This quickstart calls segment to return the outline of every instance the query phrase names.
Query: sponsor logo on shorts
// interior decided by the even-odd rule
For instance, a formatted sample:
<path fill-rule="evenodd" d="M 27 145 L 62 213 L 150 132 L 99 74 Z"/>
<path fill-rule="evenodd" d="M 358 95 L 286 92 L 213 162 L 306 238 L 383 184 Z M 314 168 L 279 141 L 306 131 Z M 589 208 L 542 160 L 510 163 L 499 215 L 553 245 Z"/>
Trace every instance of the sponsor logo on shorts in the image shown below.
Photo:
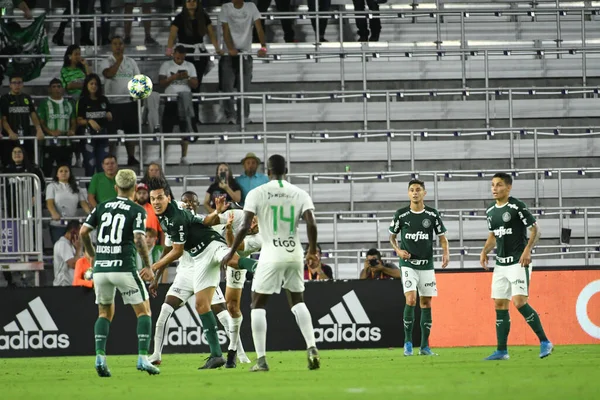
<path fill-rule="evenodd" d="M 514 284 L 513 285 L 523 284 L 527 283 L 523 280 L 521 279 L 517 279 L 510 283 Z"/>
<path fill-rule="evenodd" d="M 286 252 L 291 253 L 295 251 L 296 247 L 296 243 L 294 238 L 292 237 L 287 238 L 289 239 L 273 239 L 273 246 L 277 248 L 282 247 L 284 248 Z"/>
<path fill-rule="evenodd" d="M 122 296 L 132 296 L 138 293 L 139 293 L 139 289 L 134 289 L 124 292 L 121 293 Z"/>
<path fill-rule="evenodd" d="M 433 282 L 429 282 L 424 284 L 424 287 L 436 287 L 436 283 L 434 280 Z"/>
<path fill-rule="evenodd" d="M 410 288 L 412 285 L 412 281 L 408 280 L 405 281 L 405 286 L 406 288 Z"/>

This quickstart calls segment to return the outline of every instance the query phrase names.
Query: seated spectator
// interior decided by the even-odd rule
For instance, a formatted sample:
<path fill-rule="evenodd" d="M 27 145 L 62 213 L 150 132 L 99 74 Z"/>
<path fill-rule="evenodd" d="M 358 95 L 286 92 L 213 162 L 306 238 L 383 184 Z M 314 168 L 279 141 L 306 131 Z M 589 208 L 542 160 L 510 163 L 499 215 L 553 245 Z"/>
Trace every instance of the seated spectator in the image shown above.
<path fill-rule="evenodd" d="M 228 163 L 220 163 L 217 167 L 214 181 L 208 188 L 205 195 L 204 206 L 209 214 L 213 212 L 215 208 L 215 198 L 225 196 L 226 202 L 230 203 L 234 202 L 238 204 L 241 200 L 241 189 L 232 176 Z"/>
<path fill-rule="evenodd" d="M 38 108 L 38 114 L 41 126 L 47 136 L 47 140 L 44 142 L 42 167 L 45 175 L 48 176 L 52 175 L 53 166 L 66 165 L 71 163 L 73 150 L 70 137 L 74 136 L 76 127 L 75 108 L 73 104 L 67 100 L 63 98 L 63 87 L 61 81 L 55 78 L 50 81 L 49 88 L 49 97 L 41 102 Z"/>
<path fill-rule="evenodd" d="M 320 245 L 317 245 L 317 256 L 319 260 L 318 264 L 313 268 L 309 267 L 305 262 L 304 269 L 304 279 L 309 281 L 314 280 L 326 280 L 333 279 L 333 273 L 332 268 L 328 265 L 321 263 L 322 254 Z"/>
<path fill-rule="evenodd" d="M 246 197 L 251 190 L 257 187 L 269 182 L 269 178 L 264 174 L 257 172 L 258 167 L 261 161 L 254 153 L 247 153 L 245 157 L 241 161 L 245 173 L 237 177 L 235 181 L 241 189 L 242 193 L 241 204 L 243 205 Z"/>
<path fill-rule="evenodd" d="M 363 269 L 360 275 L 360 279 L 382 280 L 389 279 L 401 279 L 401 272 L 398 267 L 391 263 L 386 263 L 382 261 L 380 252 L 374 248 L 370 248 L 367 253 Z"/>
<path fill-rule="evenodd" d="M 100 203 L 116 197 L 117 193 L 115 189 L 116 184 L 115 179 L 118 169 L 117 160 L 115 156 L 111 155 L 107 155 L 103 160 L 102 164 L 103 172 L 96 173 L 92 178 L 88 190 L 88 202 L 92 210 Z"/>
<path fill-rule="evenodd" d="M 54 276 L 53 286 L 71 286 L 74 279 L 74 271 L 76 262 L 82 255 L 82 246 L 79 237 L 80 222 L 76 220 L 71 220 L 67 225 L 66 233 L 54 244 L 53 256 Z"/>
<path fill-rule="evenodd" d="M 151 35 L 151 31 L 152 21 L 148 18 L 144 18 L 143 23 L 145 33 L 144 46 L 159 46 L 159 44 Z M 132 20 L 126 20 L 124 24 L 124 29 L 125 33 L 124 44 L 127 45 L 131 44 Z M 144 16 L 148 16 L 152 14 L 152 10 L 151 8 L 155 2 L 154 0 L 142 0 L 142 13 Z M 133 9 L 136 4 L 136 0 L 125 0 L 124 14 L 131 16 L 133 16 Z"/>
<path fill-rule="evenodd" d="M 146 228 L 152 229 L 157 232 L 157 236 L 159 240 L 162 235 L 162 230 L 159 222 L 154 210 L 149 201 L 149 193 L 148 186 L 143 183 L 139 183 L 136 187 L 135 198 L 135 202 L 141 206 L 146 210 L 147 215 L 146 224 Z"/>
<path fill-rule="evenodd" d="M 90 74 L 90 70 L 86 61 L 81 55 L 81 50 L 79 46 L 72 44 L 66 49 L 63 61 L 63 66 L 60 72 L 60 79 L 68 95 L 73 97 L 76 102 L 81 94 L 84 87 L 85 78 Z"/>
<path fill-rule="evenodd" d="M 109 134 L 109 124 L 112 120 L 112 115 L 109 101 L 103 94 L 102 86 L 99 76 L 95 74 L 89 74 L 84 81 L 84 87 L 80 98 L 77 104 L 77 123 L 80 129 L 80 134 L 89 135 L 105 135 Z M 110 144 L 108 138 L 85 140 L 83 155 L 85 175 L 90 177 L 101 170 L 100 160 L 103 160 L 109 153 Z"/>
<path fill-rule="evenodd" d="M 358 30 L 359 42 L 375 42 L 379 41 L 381 29 L 381 23 L 378 11 L 379 11 L 379 2 L 376 0 L 353 0 L 354 10 L 358 12 L 365 12 L 365 2 L 370 11 L 374 13 L 373 18 L 367 18 L 367 15 L 356 15 L 356 23 Z M 370 31 L 370 38 L 369 35 L 369 29 Z"/>
<path fill-rule="evenodd" d="M 91 263 L 88 255 L 84 252 L 83 256 L 78 259 L 75 265 L 75 268 L 73 282 L 72 286 L 78 286 L 90 288 L 93 288 L 93 279 L 89 280 L 84 279 L 85 274 L 91 267 Z"/>
<path fill-rule="evenodd" d="M 90 209 L 87 200 L 87 193 L 85 189 L 79 187 L 69 165 L 65 164 L 58 167 L 51 183 L 48 186 L 46 190 L 46 204 L 52 218 L 50 225 L 50 235 L 53 245 L 66 233 L 66 219 L 77 216 L 77 210 L 79 205 L 85 213 L 89 215 Z"/>
<path fill-rule="evenodd" d="M 163 250 L 163 247 L 157 243 L 158 239 L 158 231 L 152 228 L 148 227 L 146 229 L 146 242 L 148 250 L 150 265 L 152 265 L 161 259 Z M 140 271 L 144 266 L 141 257 L 137 253 L 136 258 L 137 271 Z M 166 283 L 168 278 L 164 276 L 168 271 L 168 269 L 164 271 L 162 279 L 162 283 Z"/>
<path fill-rule="evenodd" d="M 156 162 L 151 162 L 147 167 L 145 171 L 144 175 L 141 180 L 141 183 L 148 185 L 151 178 L 160 178 L 166 180 L 164 173 L 160 164 Z"/>

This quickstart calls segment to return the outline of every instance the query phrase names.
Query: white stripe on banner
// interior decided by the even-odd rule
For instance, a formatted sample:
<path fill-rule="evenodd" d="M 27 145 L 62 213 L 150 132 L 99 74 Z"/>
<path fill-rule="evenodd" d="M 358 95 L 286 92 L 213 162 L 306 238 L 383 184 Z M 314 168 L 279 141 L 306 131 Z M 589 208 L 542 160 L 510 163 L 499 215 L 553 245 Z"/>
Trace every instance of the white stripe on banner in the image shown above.
<path fill-rule="evenodd" d="M 353 290 L 342 297 L 348 307 L 357 324 L 370 324 L 371 322 L 364 309 L 357 296 Z"/>
<path fill-rule="evenodd" d="M 34 315 L 38 321 L 43 331 L 59 331 L 55 323 L 43 302 L 40 297 L 38 297 L 28 303 Z"/>
<path fill-rule="evenodd" d="M 194 327 L 195 327 L 194 321 L 193 320 L 186 306 L 184 305 L 177 310 L 176 309 L 175 314 L 180 323 L 183 328 Z"/>
<path fill-rule="evenodd" d="M 25 310 L 17 314 L 17 318 L 20 324 L 26 332 L 36 331 L 40 331 L 28 310 Z"/>
<path fill-rule="evenodd" d="M 318 323 L 321 325 L 334 325 L 334 322 L 330 315 L 329 314 L 325 316 L 318 320 Z"/>
<path fill-rule="evenodd" d="M 12 321 L 3 328 L 5 332 L 19 332 L 19 329 L 15 321 Z"/>
<path fill-rule="evenodd" d="M 338 324 L 342 325 L 347 324 L 351 324 L 353 323 L 350 317 L 346 311 L 342 303 L 341 302 L 331 308 L 331 311 Z"/>
<path fill-rule="evenodd" d="M 170 319 L 169 317 L 168 326 L 168 328 L 177 328 L 178 326 L 177 321 L 176 323 L 175 317 L 174 319 L 172 315 Z"/>

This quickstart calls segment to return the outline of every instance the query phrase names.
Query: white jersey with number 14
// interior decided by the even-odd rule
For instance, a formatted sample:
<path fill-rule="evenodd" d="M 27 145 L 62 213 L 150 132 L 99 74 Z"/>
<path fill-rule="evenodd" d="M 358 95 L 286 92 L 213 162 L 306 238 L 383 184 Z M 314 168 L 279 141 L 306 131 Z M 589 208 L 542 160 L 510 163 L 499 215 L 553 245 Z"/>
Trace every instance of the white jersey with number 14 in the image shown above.
<path fill-rule="evenodd" d="M 259 233 L 262 243 L 262 249 L 259 263 L 268 262 L 287 262 L 292 261 L 303 262 L 303 252 L 298 232 L 299 220 L 306 210 L 314 210 L 314 205 L 308 193 L 284 180 L 271 180 L 271 181 L 250 191 L 246 198 L 244 210 L 254 213 L 258 218 Z"/>

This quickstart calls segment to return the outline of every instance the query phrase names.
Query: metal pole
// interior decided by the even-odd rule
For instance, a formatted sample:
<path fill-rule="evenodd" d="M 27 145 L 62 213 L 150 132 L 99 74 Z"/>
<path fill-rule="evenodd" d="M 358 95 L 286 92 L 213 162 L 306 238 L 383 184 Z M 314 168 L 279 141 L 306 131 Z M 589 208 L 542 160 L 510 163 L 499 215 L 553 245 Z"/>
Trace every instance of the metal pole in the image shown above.
<path fill-rule="evenodd" d="M 537 129 L 538 128 L 534 129 L 534 167 L 536 170 L 539 168 L 538 143 L 538 134 Z M 537 171 L 535 174 L 534 186 L 535 194 L 535 207 L 539 207 L 540 203 L 539 202 L 539 174 Z"/>
<path fill-rule="evenodd" d="M 97 59 L 98 42 L 97 27 L 97 18 L 94 14 L 93 19 L 93 39 L 94 43 L 93 47 L 94 51 L 94 70 L 98 70 Z"/>
<path fill-rule="evenodd" d="M 33 140 L 34 146 L 34 159 L 36 164 L 40 165 L 39 153 L 38 142 L 37 140 Z"/>
<path fill-rule="evenodd" d="M 319 24 L 320 26 L 319 15 L 319 0 L 315 0 L 315 14 L 316 12 L 315 21 L 315 45 L 316 51 L 318 51 L 320 46 L 319 45 L 320 41 Z"/>
<path fill-rule="evenodd" d="M 379 233 L 380 231 L 380 223 L 379 219 L 376 219 L 376 237 L 377 247 L 378 249 L 381 248 L 381 241 Z"/>
<path fill-rule="evenodd" d="M 582 8 L 581 13 L 581 38 L 582 40 L 581 47 L 585 49 L 582 50 L 582 82 L 583 86 L 587 86 L 587 55 L 585 50 L 586 44 L 585 20 L 585 12 Z M 584 99 L 587 94 L 583 93 L 582 95 Z"/>
<path fill-rule="evenodd" d="M 462 51 L 466 48 L 465 20 L 464 14 L 463 12 L 460 13 L 461 35 L 461 43 L 460 47 Z M 466 82 L 466 56 L 465 52 L 461 51 L 461 64 L 462 84 L 462 88 L 466 88 L 467 83 Z M 466 96 L 463 94 L 463 100 L 466 100 Z"/>
<path fill-rule="evenodd" d="M 345 91 L 345 58 L 340 56 L 340 87 L 342 92 Z M 341 12 L 340 11 L 339 18 L 340 39 L 341 47 L 342 51 L 344 51 L 343 34 L 343 16 Z M 342 98 L 342 102 L 345 102 L 345 98 Z"/>
<path fill-rule="evenodd" d="M 588 215 L 588 209 L 584 207 L 584 243 L 586 247 L 585 248 L 585 265 L 588 266 L 589 264 L 589 255 L 588 250 L 589 240 L 589 236 Z"/>
<path fill-rule="evenodd" d="M 559 213 L 559 231 L 563 232 L 562 231 L 563 225 L 563 211 L 562 206 L 563 208 L 562 187 L 562 170 L 558 169 L 558 204 L 560 208 Z"/>
<path fill-rule="evenodd" d="M 386 139 L 387 149 L 387 171 L 390 172 L 392 171 L 392 160 L 391 139 L 391 133 L 390 135 L 391 127 L 391 123 L 390 119 L 391 115 L 390 108 L 391 107 L 390 102 L 390 96 L 388 91 L 385 98 L 386 102 L 386 129 L 388 130 L 388 134 Z M 390 183 L 392 182 L 392 178 L 387 178 Z"/>
<path fill-rule="evenodd" d="M 361 272 L 363 267 L 360 261 L 361 255 L 360 249 L 356 251 L 357 269 L 357 277 L 360 277 Z"/>
<path fill-rule="evenodd" d="M 410 159 L 411 171 L 414 171 L 415 169 L 414 147 L 414 131 L 411 131 L 410 134 L 410 148 L 409 146 L 410 154 Z"/>
<path fill-rule="evenodd" d="M 334 249 L 336 250 L 334 253 L 334 268 L 336 272 L 336 276 L 337 276 L 338 268 L 338 252 L 337 254 L 338 244 L 337 226 L 338 214 L 334 212 L 333 218 L 334 216 L 333 225 L 333 231 Z"/>
<path fill-rule="evenodd" d="M 515 169 L 514 162 L 514 140 L 513 133 L 512 129 L 511 129 L 510 134 L 510 165 L 511 169 Z M 509 127 L 513 128 L 513 108 L 512 89 L 509 89 Z"/>
<path fill-rule="evenodd" d="M 142 137 L 140 136 L 139 140 L 140 162 L 140 171 L 144 171 L 144 142 Z M 142 104 L 139 100 L 135 103 L 137 103 L 138 123 L 138 131 L 141 135 L 142 133 Z"/>
<path fill-rule="evenodd" d="M 74 4 L 74 0 L 70 0 L 70 16 L 71 28 L 70 33 L 71 39 L 71 43 L 75 43 L 75 19 L 74 17 L 75 13 Z"/>
<path fill-rule="evenodd" d="M 262 96 L 262 109 L 263 129 L 263 133 L 265 137 L 265 141 L 266 139 L 267 125 L 267 115 L 266 106 L 267 108 L 266 96 L 264 93 Z M 265 158 L 266 156 L 266 150 L 265 152 Z"/>
<path fill-rule="evenodd" d="M 437 172 L 434 172 L 433 176 L 434 182 L 434 200 L 435 208 L 438 209 L 439 209 L 439 196 L 438 191 L 439 193 L 438 181 L 438 177 Z"/>
<path fill-rule="evenodd" d="M 241 132 L 245 132 L 245 119 L 244 104 L 245 106 L 244 91 L 243 62 L 243 58 L 246 53 L 238 53 L 239 61 L 239 73 L 240 91 L 239 89 L 240 95 L 240 106 L 241 110 L 238 110 L 238 114 L 240 117 L 240 126 Z"/>
<path fill-rule="evenodd" d="M 160 137 L 160 159 L 162 170 L 165 171 L 166 165 L 166 161 L 165 142 L 165 138 L 162 134 Z"/>
<path fill-rule="evenodd" d="M 309 194 L 311 198 L 313 198 L 314 192 L 314 187 L 313 179 L 314 181 L 314 177 L 311 173 L 311 175 L 309 175 Z"/>
<path fill-rule="evenodd" d="M 556 38 L 557 49 L 561 47 L 562 37 L 561 28 L 560 17 L 560 13 L 558 10 L 556 13 L 557 40 Z M 557 10 L 560 6 L 559 0 L 556 0 L 555 2 L 556 6 Z M 562 58 L 561 54 L 557 52 L 557 58 Z"/>
<path fill-rule="evenodd" d="M 459 210 L 459 224 L 458 228 L 459 232 L 459 245 L 461 249 L 460 260 L 460 268 L 464 268 L 464 255 L 462 249 L 463 249 L 464 241 L 464 237 L 463 239 L 464 233 L 463 214 L 463 210 Z"/>
<path fill-rule="evenodd" d="M 366 56 L 365 52 L 362 50 L 362 59 L 361 57 L 362 65 L 363 90 L 365 94 L 366 94 L 367 88 Z M 363 129 L 366 130 L 368 129 L 368 106 L 367 99 L 366 95 L 363 98 Z M 366 142 L 366 136 L 365 139 Z M 319 0 L 314 0 L 317 1 Z"/>
<path fill-rule="evenodd" d="M 489 108 L 489 91 L 488 93 L 489 85 L 489 57 L 488 50 L 484 50 L 484 66 L 485 88 L 486 89 L 485 96 L 485 125 L 488 129 L 490 125 Z"/>
<path fill-rule="evenodd" d="M 289 172 L 291 172 L 291 167 L 290 152 L 291 154 L 290 147 L 290 137 L 291 133 L 287 132 L 285 135 L 286 144 L 286 148 L 285 153 L 286 151 L 286 160 L 288 171 Z M 312 187 L 312 177 L 309 181 L 309 187 Z M 291 177 L 288 177 L 288 181 L 292 182 L 291 181 Z M 311 190 L 311 198 L 312 196 L 312 188 Z"/>
<path fill-rule="evenodd" d="M 350 211 L 354 211 L 354 182 L 351 178 L 350 181 Z"/>

